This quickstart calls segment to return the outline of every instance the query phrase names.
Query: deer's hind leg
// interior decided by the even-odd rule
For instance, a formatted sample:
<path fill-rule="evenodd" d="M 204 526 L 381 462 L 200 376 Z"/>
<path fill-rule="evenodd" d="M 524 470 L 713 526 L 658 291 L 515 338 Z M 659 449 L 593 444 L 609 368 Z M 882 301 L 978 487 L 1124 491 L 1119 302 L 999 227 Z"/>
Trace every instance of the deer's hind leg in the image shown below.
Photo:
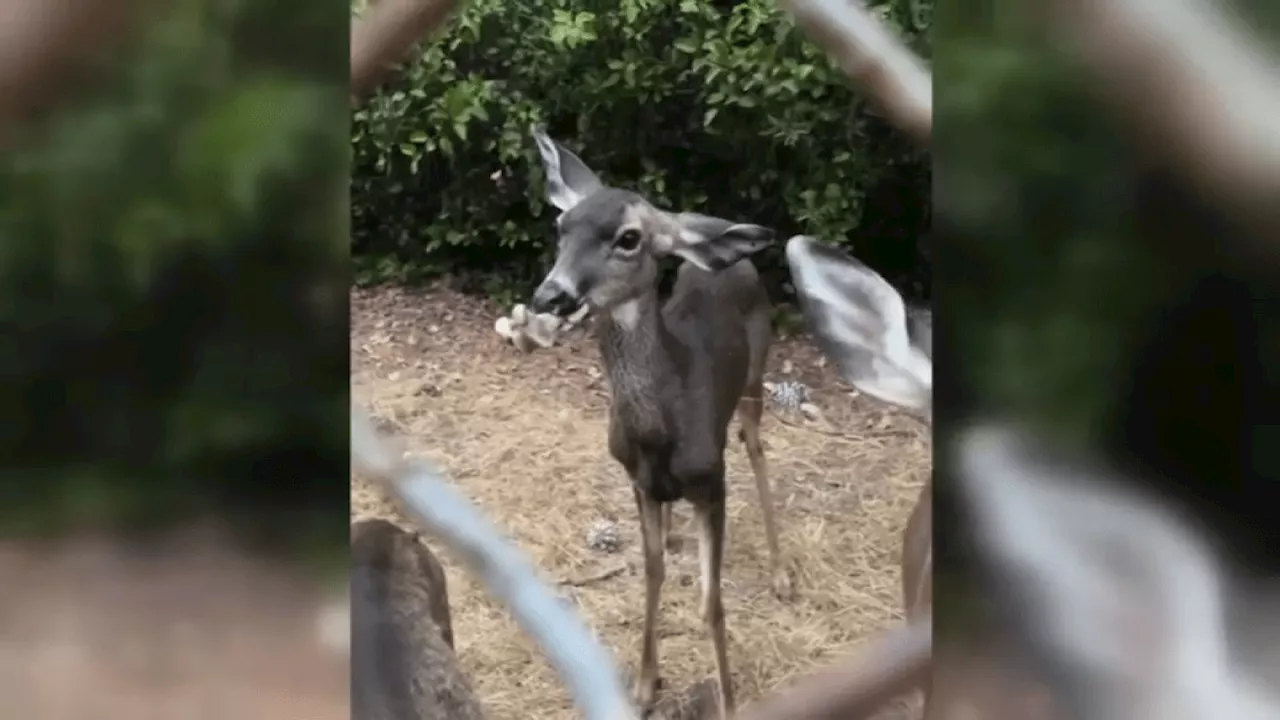
<path fill-rule="evenodd" d="M 683 547 L 683 540 L 680 535 L 673 533 L 673 513 L 674 503 L 664 503 L 662 511 L 662 530 L 663 542 L 666 552 L 674 554 L 680 553 Z"/>
<path fill-rule="evenodd" d="M 702 614 L 705 625 L 711 638 L 716 660 L 720 692 L 721 718 L 730 716 L 734 709 L 734 698 L 728 662 L 727 637 L 721 591 L 721 571 L 723 560 L 726 518 L 724 497 L 722 493 L 719 500 L 696 504 L 695 509 L 698 531 L 701 589 L 702 593 Z"/>
<path fill-rule="evenodd" d="M 769 554 L 773 591 L 779 599 L 789 600 L 795 595 L 789 572 L 781 556 L 775 517 L 773 499 L 767 472 L 767 466 L 760 437 L 760 427 L 763 409 L 763 382 L 755 379 L 746 389 L 738 404 L 738 415 L 741 426 L 739 437 L 743 442 L 750 461 L 759 497 Z"/>

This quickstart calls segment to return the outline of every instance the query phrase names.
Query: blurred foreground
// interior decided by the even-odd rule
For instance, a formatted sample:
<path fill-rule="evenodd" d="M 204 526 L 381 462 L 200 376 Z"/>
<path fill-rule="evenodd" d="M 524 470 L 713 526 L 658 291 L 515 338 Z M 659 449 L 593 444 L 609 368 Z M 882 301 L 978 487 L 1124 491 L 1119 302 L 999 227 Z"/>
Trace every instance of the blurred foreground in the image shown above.
<path fill-rule="evenodd" d="M 190 532 L 164 545 L 134 546 L 106 539 L 83 539 L 51 543 L 0 542 L 0 690 L 6 717 L 34 720 L 181 720 L 187 718 L 206 720 L 348 720 L 348 664 L 345 654 L 322 647 L 318 621 L 323 592 L 292 569 L 234 553 L 211 532 Z"/>

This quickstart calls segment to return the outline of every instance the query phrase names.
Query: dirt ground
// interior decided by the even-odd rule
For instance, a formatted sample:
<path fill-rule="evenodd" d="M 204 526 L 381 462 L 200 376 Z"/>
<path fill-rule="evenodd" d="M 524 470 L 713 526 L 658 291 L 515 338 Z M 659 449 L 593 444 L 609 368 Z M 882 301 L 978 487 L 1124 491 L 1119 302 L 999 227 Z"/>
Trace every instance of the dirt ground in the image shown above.
<path fill-rule="evenodd" d="M 399 435 L 410 452 L 436 462 L 557 583 L 628 671 L 638 662 L 643 606 L 643 579 L 634 506 L 627 478 L 605 449 L 608 390 L 591 337 L 571 337 L 565 346 L 524 355 L 492 331 L 497 308 L 439 287 L 424 290 L 358 289 L 351 293 L 352 396 Z M 823 415 L 815 421 L 771 407 L 762 430 L 779 514 L 781 543 L 794 573 L 798 598 L 786 604 L 770 592 L 767 552 L 757 496 L 745 452 L 737 441 L 728 449 L 729 517 L 724 583 L 731 666 L 741 705 L 855 650 L 864 639 L 901 619 L 898 562 L 901 531 L 928 471 L 931 449 L 927 431 L 916 421 L 869 399 L 851 395 L 807 339 L 776 340 L 767 381 L 795 379 L 806 383 Z M 565 720 L 576 717 L 562 684 L 509 616 L 442 552 L 448 571 L 458 654 L 493 720 Z M 681 692 L 714 675 L 713 654 L 699 619 L 696 550 L 687 506 L 676 506 L 675 531 L 689 540 L 669 562 L 660 619 L 660 664 L 668 692 Z M 375 489 L 353 481 L 352 517 L 395 517 L 395 511 Z M 616 522 L 623 542 L 617 553 L 591 549 L 586 538 L 590 527 L 599 522 Z M 889 709 L 882 717 L 904 717 L 905 704 Z"/>

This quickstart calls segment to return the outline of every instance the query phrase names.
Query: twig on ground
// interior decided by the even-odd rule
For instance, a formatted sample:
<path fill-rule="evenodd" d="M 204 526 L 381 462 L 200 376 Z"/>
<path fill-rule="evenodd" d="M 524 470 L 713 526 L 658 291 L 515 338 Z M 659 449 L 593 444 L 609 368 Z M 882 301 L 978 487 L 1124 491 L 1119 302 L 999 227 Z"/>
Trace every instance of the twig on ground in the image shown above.
<path fill-rule="evenodd" d="M 785 425 L 834 438 L 843 441 L 856 444 L 874 438 L 903 437 L 917 437 L 920 433 L 915 431 L 902 429 L 886 430 L 864 433 L 855 436 L 847 432 L 823 429 L 791 420 L 775 409 L 770 408 L 770 414 Z"/>
<path fill-rule="evenodd" d="M 562 579 L 558 584 L 562 586 L 577 587 L 581 587 L 605 581 L 621 575 L 628 571 L 628 565 L 624 564 L 589 576 L 578 578 Z"/>
<path fill-rule="evenodd" d="M 563 606 L 551 589 L 541 582 L 529 561 L 467 500 L 425 464 L 407 462 L 378 435 L 366 413 L 353 406 L 351 420 L 352 468 L 378 481 L 384 489 L 418 525 L 454 550 L 492 593 L 508 607 L 524 631 L 536 640 L 566 683 L 587 720 L 636 720 L 637 716 L 619 682 L 613 659 L 576 615 Z"/>

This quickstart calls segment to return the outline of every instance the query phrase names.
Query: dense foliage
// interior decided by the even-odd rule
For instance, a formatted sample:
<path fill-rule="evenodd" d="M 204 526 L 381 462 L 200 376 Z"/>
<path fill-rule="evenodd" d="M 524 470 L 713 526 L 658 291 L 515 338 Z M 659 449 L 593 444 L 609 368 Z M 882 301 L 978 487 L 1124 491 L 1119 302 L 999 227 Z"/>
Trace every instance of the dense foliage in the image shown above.
<path fill-rule="evenodd" d="M 94 83 L 52 115 L 0 164 L 0 316 L 5 338 L 0 371 L 6 379 L 0 403 L 6 410 L 0 528 L 3 533 L 51 532 L 72 527 L 147 527 L 214 513 L 229 517 L 251 535 L 339 547 L 346 543 L 347 284 L 347 68 L 348 18 L 344 10 L 310 2 L 250 3 L 233 0 L 184 0 L 173 5 L 95 74 Z"/>
<path fill-rule="evenodd" d="M 642 191 L 662 207 L 711 213 L 770 225 L 784 235 L 803 232 L 846 245 L 914 294 L 927 294 L 929 269 L 918 242 L 929 223 L 929 159 L 872 112 L 821 51 L 807 41 L 772 0 L 733 2 L 694 0 L 556 0 L 536 3 L 475 0 L 440 40 L 423 47 L 398 76 L 354 115 L 353 247 L 363 279 L 381 279 L 465 268 L 495 271 L 523 280 L 543 269 L 550 250 L 551 216 L 543 204 L 541 168 L 527 129 L 536 122 L 573 149 L 612 183 Z M 877 12 L 927 58 L 933 0 L 891 0 L 874 4 Z M 780 261 L 779 252 L 763 258 L 764 265 Z"/>

